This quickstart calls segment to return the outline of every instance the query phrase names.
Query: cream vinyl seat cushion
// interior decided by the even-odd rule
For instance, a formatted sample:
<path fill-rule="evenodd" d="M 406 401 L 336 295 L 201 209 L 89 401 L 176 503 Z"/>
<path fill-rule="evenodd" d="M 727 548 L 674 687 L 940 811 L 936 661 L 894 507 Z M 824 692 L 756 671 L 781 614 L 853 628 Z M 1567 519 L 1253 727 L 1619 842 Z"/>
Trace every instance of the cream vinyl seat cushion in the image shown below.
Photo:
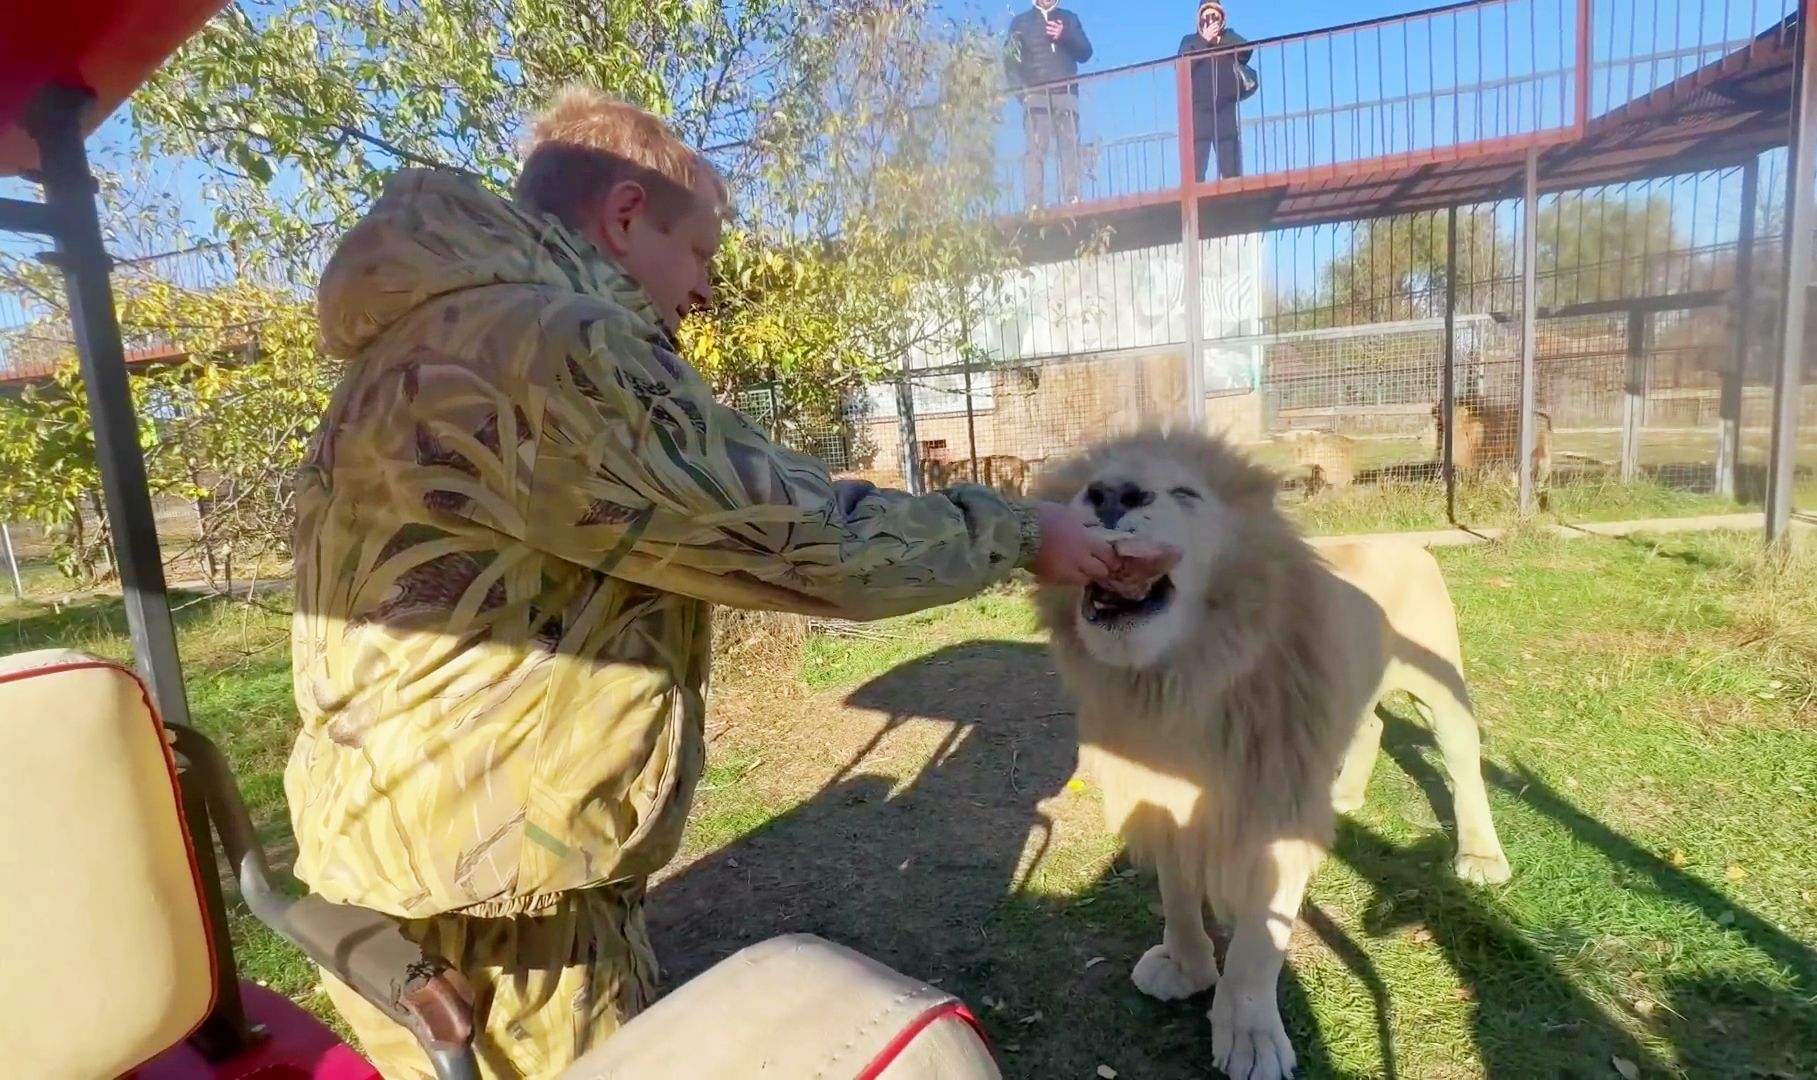
<path fill-rule="evenodd" d="M 182 823 L 172 758 L 145 689 L 127 668 L 78 653 L 53 649 L 0 659 L 0 946 L 0 1074 L 41 1080 L 92 1080 L 124 1074 L 190 1035 L 211 1008 L 215 991 L 211 946 L 192 854 Z"/>
<path fill-rule="evenodd" d="M 998 1080 L 1000 1074 L 986 1044 L 955 997 L 848 949 L 809 934 L 777 937 L 740 951 L 667 995 L 562 1074 L 561 1080 L 750 1080 Z"/>

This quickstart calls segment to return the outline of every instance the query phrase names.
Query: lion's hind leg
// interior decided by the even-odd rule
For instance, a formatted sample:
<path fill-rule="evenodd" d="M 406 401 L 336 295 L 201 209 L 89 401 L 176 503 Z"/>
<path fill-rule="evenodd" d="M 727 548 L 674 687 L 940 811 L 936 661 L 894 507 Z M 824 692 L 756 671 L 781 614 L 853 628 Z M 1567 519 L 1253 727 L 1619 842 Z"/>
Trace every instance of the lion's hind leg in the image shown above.
<path fill-rule="evenodd" d="M 1349 814 L 1361 808 L 1364 804 L 1367 785 L 1377 761 L 1383 730 L 1383 722 L 1372 706 L 1361 720 L 1348 748 L 1338 777 L 1333 788 L 1333 806 L 1338 813 Z"/>
<path fill-rule="evenodd" d="M 1477 723 L 1463 684 L 1460 664 L 1448 672 L 1432 672 L 1410 664 L 1400 664 L 1391 682 L 1415 698 L 1429 722 L 1451 782 L 1458 833 L 1458 852 L 1453 865 L 1458 877 L 1475 884 L 1493 884 L 1508 880 L 1512 872 L 1495 831 L 1481 769 L 1481 745 Z"/>

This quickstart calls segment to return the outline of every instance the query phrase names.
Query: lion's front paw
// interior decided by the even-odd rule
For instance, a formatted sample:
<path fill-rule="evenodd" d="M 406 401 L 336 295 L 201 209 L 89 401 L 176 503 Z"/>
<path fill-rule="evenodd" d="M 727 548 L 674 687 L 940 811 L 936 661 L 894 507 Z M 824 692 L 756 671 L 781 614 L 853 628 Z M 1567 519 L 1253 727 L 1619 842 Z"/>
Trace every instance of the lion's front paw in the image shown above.
<path fill-rule="evenodd" d="M 1271 992 L 1267 997 L 1236 993 L 1226 983 L 1218 992 L 1209 1015 L 1213 1030 L 1214 1063 L 1231 1080 L 1281 1080 L 1294 1074 L 1296 1059 Z"/>
<path fill-rule="evenodd" d="M 1478 855 L 1460 852 L 1454 861 L 1454 869 L 1457 876 L 1468 883 L 1480 885 L 1505 883 L 1511 876 L 1511 867 L 1504 854 L 1498 852 L 1492 855 Z"/>
<path fill-rule="evenodd" d="M 1365 797 L 1362 792 L 1340 791 L 1333 794 L 1333 807 L 1336 813 L 1343 815 L 1351 814 L 1362 808 L 1365 802 Z"/>
<path fill-rule="evenodd" d="M 1182 1000 L 1216 985 L 1218 974 L 1214 963 L 1208 973 L 1193 974 L 1175 959 L 1165 944 L 1157 944 L 1146 951 L 1136 965 L 1131 976 L 1133 984 L 1143 993 L 1162 1001 Z"/>

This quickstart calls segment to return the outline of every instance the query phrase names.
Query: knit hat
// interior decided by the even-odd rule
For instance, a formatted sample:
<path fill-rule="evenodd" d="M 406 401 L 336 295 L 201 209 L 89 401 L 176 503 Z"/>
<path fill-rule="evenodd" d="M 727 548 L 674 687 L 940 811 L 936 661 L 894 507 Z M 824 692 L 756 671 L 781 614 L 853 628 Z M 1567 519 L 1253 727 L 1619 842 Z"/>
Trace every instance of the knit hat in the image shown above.
<path fill-rule="evenodd" d="M 1197 12 L 1201 14 L 1208 8 L 1216 8 L 1221 12 L 1225 11 L 1224 5 L 1218 0 L 1200 0 L 1197 7 Z"/>

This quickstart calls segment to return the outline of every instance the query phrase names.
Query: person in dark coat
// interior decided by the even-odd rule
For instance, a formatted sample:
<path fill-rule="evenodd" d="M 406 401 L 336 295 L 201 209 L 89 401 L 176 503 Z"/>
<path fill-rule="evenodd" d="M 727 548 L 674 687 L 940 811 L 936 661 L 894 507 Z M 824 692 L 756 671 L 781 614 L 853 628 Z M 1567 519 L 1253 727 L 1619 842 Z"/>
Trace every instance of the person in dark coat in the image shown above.
<path fill-rule="evenodd" d="M 1077 15 L 1058 6 L 1058 0 L 1034 0 L 1033 8 L 1012 20 L 1007 33 L 1004 61 L 1010 87 L 1016 89 L 1023 108 L 1027 147 L 1025 159 L 1025 192 L 1030 206 L 1040 206 L 1044 200 L 1044 167 L 1048 143 L 1056 143 L 1062 196 L 1072 203 L 1079 198 L 1079 128 L 1077 83 L 1067 82 L 1092 55 L 1092 46 Z"/>
<path fill-rule="evenodd" d="M 1226 179 L 1242 176 L 1241 135 L 1237 104 L 1252 95 L 1260 85 L 1255 72 L 1248 65 L 1253 51 L 1245 49 L 1221 52 L 1193 61 L 1191 73 L 1193 129 L 1197 180 L 1205 181 L 1211 152 L 1215 146 L 1219 178 Z M 1202 0 L 1197 9 L 1197 31 L 1182 38 L 1177 55 L 1185 56 L 1247 43 L 1245 38 L 1228 28 L 1226 13 L 1219 0 Z"/>

